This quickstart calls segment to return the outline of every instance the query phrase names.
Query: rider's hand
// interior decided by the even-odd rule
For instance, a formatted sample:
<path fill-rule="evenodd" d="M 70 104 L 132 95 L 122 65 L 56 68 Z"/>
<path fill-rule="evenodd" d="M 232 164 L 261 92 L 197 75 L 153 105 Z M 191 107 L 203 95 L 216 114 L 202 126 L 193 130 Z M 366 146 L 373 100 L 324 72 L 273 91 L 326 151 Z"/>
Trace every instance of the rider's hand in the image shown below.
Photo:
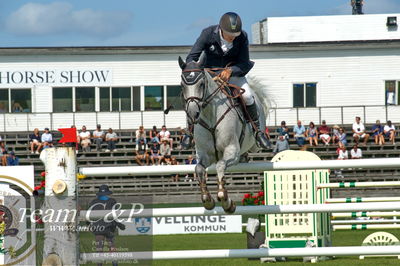
<path fill-rule="evenodd" d="M 219 75 L 219 76 L 223 81 L 228 82 L 228 81 L 230 78 L 232 73 L 232 69 L 230 68 L 225 68 Z"/>

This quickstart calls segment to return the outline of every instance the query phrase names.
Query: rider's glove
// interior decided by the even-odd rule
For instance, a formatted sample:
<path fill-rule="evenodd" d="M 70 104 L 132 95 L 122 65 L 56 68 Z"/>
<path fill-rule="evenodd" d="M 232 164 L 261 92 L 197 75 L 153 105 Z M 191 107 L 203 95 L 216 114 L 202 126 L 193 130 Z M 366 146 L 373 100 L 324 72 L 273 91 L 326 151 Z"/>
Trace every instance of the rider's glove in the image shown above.
<path fill-rule="evenodd" d="M 232 73 L 232 69 L 228 67 L 229 68 L 225 68 L 219 75 L 219 76 L 223 81 L 228 82 L 230 78 Z"/>

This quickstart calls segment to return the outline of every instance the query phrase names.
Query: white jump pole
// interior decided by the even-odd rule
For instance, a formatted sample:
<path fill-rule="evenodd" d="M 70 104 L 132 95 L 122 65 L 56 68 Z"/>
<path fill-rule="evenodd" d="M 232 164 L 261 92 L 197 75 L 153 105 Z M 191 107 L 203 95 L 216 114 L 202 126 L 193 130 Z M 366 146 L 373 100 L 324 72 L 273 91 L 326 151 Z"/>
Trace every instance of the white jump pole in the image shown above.
<path fill-rule="evenodd" d="M 367 202 L 385 202 L 400 201 L 400 197 L 357 197 L 353 198 L 333 198 L 327 199 L 326 198 L 325 203 L 348 203 Z"/>
<path fill-rule="evenodd" d="M 368 220 L 331 220 L 331 224 L 334 225 L 340 225 L 359 224 L 390 224 L 399 223 L 400 225 L 400 219 L 372 219 Z"/>
<path fill-rule="evenodd" d="M 334 231 L 339 230 L 361 230 L 380 229 L 398 229 L 400 228 L 400 224 L 357 224 L 351 225 L 334 225 L 332 226 Z"/>
<path fill-rule="evenodd" d="M 297 170 L 320 169 L 337 169 L 360 168 L 366 169 L 383 168 L 400 168 L 400 158 L 381 158 L 377 159 L 344 160 L 301 161 L 281 162 L 269 162 L 241 163 L 228 168 L 225 172 L 253 173 L 274 170 Z M 87 176 L 126 176 L 149 175 L 162 175 L 194 173 L 195 169 L 195 165 L 183 165 L 167 166 L 133 166 L 103 167 L 84 167 L 79 169 L 80 173 Z M 215 164 L 206 169 L 209 174 L 216 174 Z"/>
<path fill-rule="evenodd" d="M 278 205 L 239 206 L 236 209 L 234 215 L 266 214 L 306 213 L 316 213 L 339 212 L 353 212 L 358 211 L 363 213 L 369 211 L 400 211 L 400 202 L 392 202 L 390 203 L 366 203 L 328 204 Z M 161 217 L 184 216 L 196 216 L 227 215 L 221 207 L 217 207 L 212 210 L 207 210 L 202 207 L 186 207 L 182 208 L 165 208 L 143 209 L 132 209 L 118 210 L 118 218 L 141 217 Z M 79 216 L 87 218 L 102 218 L 111 211 L 81 211 Z"/>
<path fill-rule="evenodd" d="M 342 218 L 347 217 L 354 217 L 352 218 L 359 217 L 396 217 L 400 216 L 400 212 L 383 212 L 375 211 L 377 212 L 370 211 L 366 211 L 364 212 L 352 212 L 336 213 L 332 213 L 332 217 Z M 357 204 L 363 204 L 361 203 L 354 203 Z"/>
<path fill-rule="evenodd" d="M 400 186 L 400 181 L 383 181 L 379 182 L 350 182 L 330 183 L 319 184 L 317 189 L 326 188 L 343 188 L 362 187 L 391 187 Z"/>
<path fill-rule="evenodd" d="M 120 261 L 137 259 L 138 260 L 152 259 L 155 260 L 178 259 L 202 259 L 239 258 L 250 258 L 273 257 L 294 257 L 317 256 L 348 256 L 371 255 L 400 255 L 400 246 L 350 246 L 345 247 L 329 247 L 307 248 L 282 248 L 270 249 L 266 248 L 254 249 L 232 249 L 210 250 L 193 250 L 171 251 L 136 252 L 101 253 L 81 253 L 81 263 L 92 262 L 97 262 L 115 260 Z"/>

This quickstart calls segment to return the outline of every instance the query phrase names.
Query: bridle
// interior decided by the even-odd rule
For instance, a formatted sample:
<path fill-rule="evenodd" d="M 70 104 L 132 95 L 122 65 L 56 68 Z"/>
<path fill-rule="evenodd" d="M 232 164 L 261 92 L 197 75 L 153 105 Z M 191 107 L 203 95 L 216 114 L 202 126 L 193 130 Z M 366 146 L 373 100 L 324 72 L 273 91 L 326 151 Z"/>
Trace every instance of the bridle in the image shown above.
<path fill-rule="evenodd" d="M 197 106 L 200 111 L 208 105 L 211 101 L 214 96 L 220 91 L 225 94 L 227 98 L 238 98 L 245 92 L 244 89 L 236 85 L 223 81 L 215 71 L 218 71 L 224 70 L 224 68 L 207 68 L 203 69 L 199 68 L 192 69 L 183 69 L 181 77 L 183 82 L 187 85 L 192 85 L 197 83 L 201 78 L 204 79 L 204 71 L 210 73 L 214 80 L 218 85 L 216 89 L 207 96 L 206 96 L 205 92 L 206 88 L 205 86 L 202 88 L 201 97 L 194 96 L 186 97 L 182 91 L 182 97 L 185 102 L 185 112 L 190 119 L 191 124 L 193 125 L 197 123 L 197 121 L 193 121 L 193 118 L 190 117 L 188 111 L 188 107 L 190 103 L 194 102 Z M 184 74 L 189 72 L 197 73 L 199 72 L 201 73 L 195 80 L 188 82 Z M 228 90 L 233 90 L 237 92 L 232 95 Z"/>

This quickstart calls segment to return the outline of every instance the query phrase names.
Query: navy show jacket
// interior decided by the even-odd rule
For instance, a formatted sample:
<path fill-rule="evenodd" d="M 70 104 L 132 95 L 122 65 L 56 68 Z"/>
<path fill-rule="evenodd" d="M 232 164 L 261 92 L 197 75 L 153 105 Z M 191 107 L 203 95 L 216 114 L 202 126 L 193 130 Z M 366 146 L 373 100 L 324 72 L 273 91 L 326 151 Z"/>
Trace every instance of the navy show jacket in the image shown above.
<path fill-rule="evenodd" d="M 242 31 L 240 35 L 234 39 L 232 48 L 226 53 L 224 53 L 221 47 L 221 42 L 219 32 L 219 25 L 214 25 L 204 29 L 199 37 L 196 41 L 186 59 L 187 63 L 194 61 L 198 61 L 202 52 L 204 51 L 204 56 L 203 67 L 210 68 L 225 68 L 229 63 L 232 70 L 232 76 L 245 76 L 250 71 L 254 64 L 249 58 L 249 44 L 246 32 Z"/>

